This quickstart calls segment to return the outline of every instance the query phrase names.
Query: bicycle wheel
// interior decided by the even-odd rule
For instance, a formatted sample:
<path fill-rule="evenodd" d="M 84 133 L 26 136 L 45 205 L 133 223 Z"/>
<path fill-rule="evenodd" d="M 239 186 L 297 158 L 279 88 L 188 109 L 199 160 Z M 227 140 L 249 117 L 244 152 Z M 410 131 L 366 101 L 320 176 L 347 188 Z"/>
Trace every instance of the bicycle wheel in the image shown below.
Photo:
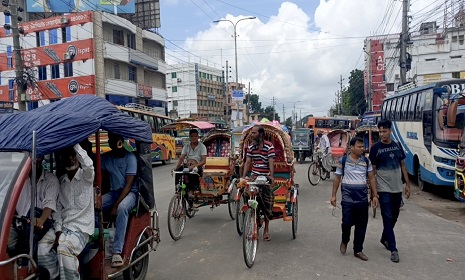
<path fill-rule="evenodd" d="M 244 258 L 246 265 L 250 268 L 253 266 L 256 256 L 258 246 L 258 242 L 259 236 L 256 218 L 255 213 L 252 209 L 247 209 L 245 216 L 244 226 L 243 241 L 243 252 Z"/>
<path fill-rule="evenodd" d="M 298 201 L 296 197 L 296 201 L 292 203 L 292 231 L 293 239 L 296 239 L 297 234 L 298 218 Z"/>
<path fill-rule="evenodd" d="M 316 185 L 320 182 L 321 178 L 321 174 L 320 173 L 321 171 L 317 163 L 316 162 L 312 162 L 309 166 L 308 171 L 308 179 L 310 183 L 311 184 L 315 186 Z"/>
<path fill-rule="evenodd" d="M 236 228 L 239 235 L 242 235 L 244 226 L 245 211 L 244 213 L 243 210 L 242 211 L 245 201 L 241 194 L 236 204 Z"/>
<path fill-rule="evenodd" d="M 185 204 L 182 203 L 181 198 L 177 193 L 172 198 L 169 204 L 168 217 L 168 228 L 170 236 L 174 241 L 179 240 L 185 227 L 186 219 L 185 211 L 186 213 Z"/>
<path fill-rule="evenodd" d="M 237 181 L 234 181 L 230 191 L 228 194 L 228 208 L 229 214 L 232 220 L 235 220 L 237 215 L 237 207 L 238 201 L 235 200 L 235 196 L 237 192 Z"/>

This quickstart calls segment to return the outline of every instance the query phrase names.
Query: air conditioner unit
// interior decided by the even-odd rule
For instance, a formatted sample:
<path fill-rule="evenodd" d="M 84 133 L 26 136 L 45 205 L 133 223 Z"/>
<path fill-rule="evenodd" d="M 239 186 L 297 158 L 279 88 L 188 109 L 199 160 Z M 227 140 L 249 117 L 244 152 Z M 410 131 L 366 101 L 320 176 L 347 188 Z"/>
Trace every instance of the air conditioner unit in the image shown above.
<path fill-rule="evenodd" d="M 400 75 L 399 74 L 395 74 L 395 80 L 399 80 L 400 79 Z"/>
<path fill-rule="evenodd" d="M 177 78 L 177 82 L 182 82 L 182 79 L 181 78 Z"/>
<path fill-rule="evenodd" d="M 68 24 L 69 22 L 67 17 L 62 17 L 61 20 L 61 24 Z"/>
<path fill-rule="evenodd" d="M 72 58 L 72 56 L 68 53 L 64 53 L 63 57 L 65 61 L 66 60 L 71 60 Z"/>

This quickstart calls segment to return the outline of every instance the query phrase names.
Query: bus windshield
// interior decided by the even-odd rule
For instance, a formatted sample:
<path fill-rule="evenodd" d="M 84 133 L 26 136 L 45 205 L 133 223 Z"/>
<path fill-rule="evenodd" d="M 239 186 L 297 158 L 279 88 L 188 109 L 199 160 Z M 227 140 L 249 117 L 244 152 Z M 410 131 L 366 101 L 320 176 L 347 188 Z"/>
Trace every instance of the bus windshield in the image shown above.
<path fill-rule="evenodd" d="M 455 146 L 460 143 L 464 126 L 465 126 L 465 105 L 460 105 L 457 109 L 456 115 L 455 126 L 451 127 L 447 126 L 447 119 L 440 120 L 440 118 L 436 118 L 437 120 L 435 123 L 435 139 L 440 146 L 440 142 L 446 142 L 450 145 L 450 144 L 454 144 Z M 436 113 L 444 107 L 442 99 L 438 98 L 437 99 Z M 439 122 L 443 122 L 442 124 Z"/>
<path fill-rule="evenodd" d="M 17 170 L 25 156 L 25 154 L 21 152 L 0 152 L 0 213 L 3 206 L 6 195 L 15 177 Z"/>

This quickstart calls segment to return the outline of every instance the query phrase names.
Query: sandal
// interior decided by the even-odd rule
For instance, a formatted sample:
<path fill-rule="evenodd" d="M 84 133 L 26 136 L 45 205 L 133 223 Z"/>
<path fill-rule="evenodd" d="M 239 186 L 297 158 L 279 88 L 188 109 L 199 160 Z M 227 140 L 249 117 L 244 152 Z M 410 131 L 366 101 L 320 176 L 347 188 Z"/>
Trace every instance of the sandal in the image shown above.
<path fill-rule="evenodd" d="M 112 256 L 112 260 L 111 267 L 114 268 L 115 268 L 123 266 L 124 263 L 122 258 L 120 254 L 115 254 Z"/>
<path fill-rule="evenodd" d="M 268 241 L 272 240 L 271 239 L 270 234 L 268 233 L 264 233 L 263 238 L 263 240 Z"/>

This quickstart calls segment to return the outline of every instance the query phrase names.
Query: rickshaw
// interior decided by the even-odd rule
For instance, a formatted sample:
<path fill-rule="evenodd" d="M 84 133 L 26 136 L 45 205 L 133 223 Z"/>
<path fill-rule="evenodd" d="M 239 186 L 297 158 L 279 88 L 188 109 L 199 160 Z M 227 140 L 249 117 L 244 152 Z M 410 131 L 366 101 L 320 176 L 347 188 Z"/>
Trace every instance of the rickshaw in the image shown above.
<path fill-rule="evenodd" d="M 212 210 L 221 204 L 228 204 L 230 218 L 235 220 L 235 203 L 232 199 L 229 192 L 230 183 L 234 173 L 234 156 L 232 153 L 231 133 L 226 129 L 215 129 L 213 124 L 211 130 L 203 136 L 201 142 L 206 146 L 207 152 L 207 159 L 203 171 L 203 178 L 198 174 L 187 169 L 173 172 L 178 175 L 175 184 L 175 193 L 170 202 L 168 212 L 168 227 L 170 235 L 173 240 L 179 240 L 183 232 L 186 220 L 186 216 L 192 219 L 199 207 L 208 206 Z M 163 130 L 179 130 L 191 128 L 199 128 L 195 122 L 176 122 L 162 127 Z M 193 197 L 189 197 L 186 191 L 186 183 L 194 176 L 199 177 L 200 186 L 193 193 Z M 190 204 L 196 207 L 189 207 Z M 207 126 L 205 122 L 203 127 Z"/>
<path fill-rule="evenodd" d="M 155 206 L 150 155 L 150 147 L 152 140 L 151 131 L 148 124 L 118 111 L 116 107 L 104 99 L 90 95 L 79 95 L 43 106 L 31 111 L 3 116 L 0 120 L 0 190 L 0 222 L 2 230 L 0 236 L 0 274 L 3 279 L 47 279 L 48 270 L 38 268 L 33 245 L 29 248 L 28 252 L 17 255 L 8 255 L 7 244 L 11 226 L 24 218 L 15 216 L 16 206 L 26 180 L 30 176 L 32 184 L 31 191 L 31 209 L 35 209 L 36 185 L 36 167 L 37 157 L 49 156 L 49 168 L 51 172 L 57 173 L 60 167 L 60 150 L 83 141 L 88 141 L 89 136 L 95 134 L 97 151 L 100 151 L 100 130 L 116 133 L 135 142 L 137 149 L 134 153 L 138 160 L 138 173 L 136 178 L 139 189 L 138 202 L 129 217 L 127 233 L 122 254 L 124 261 L 123 267 L 111 268 L 111 260 L 105 258 L 105 243 L 109 241 L 107 231 L 104 227 L 103 214 L 101 210 L 103 183 L 100 165 L 100 154 L 90 155 L 92 148 L 86 149 L 89 155 L 94 161 L 95 174 L 94 189 L 95 213 L 95 232 L 79 256 L 79 271 L 82 279 L 111 279 L 123 275 L 124 279 L 144 279 L 148 269 L 149 254 L 156 249 L 160 240 L 158 222 L 158 213 Z M 28 240 L 33 241 L 35 229 L 31 227 Z M 34 211 L 31 211 L 30 221 L 34 218 Z"/>
<path fill-rule="evenodd" d="M 265 139 L 273 143 L 275 149 L 274 170 L 274 183 L 273 187 L 274 199 L 272 210 L 273 215 L 272 220 L 279 219 L 286 221 L 291 222 L 293 240 L 297 235 L 298 213 L 298 185 L 294 183 L 294 161 L 290 136 L 282 130 L 282 128 L 272 123 L 259 123 L 265 130 Z M 236 228 L 238 232 L 243 238 L 243 252 L 245 263 L 249 268 L 253 266 L 255 260 L 260 234 L 259 230 L 263 220 L 263 215 L 262 215 L 256 199 L 260 188 L 265 187 L 269 187 L 269 180 L 263 176 L 259 176 L 253 181 L 247 181 L 243 180 L 238 183 L 235 199 L 237 201 Z M 246 150 L 251 142 L 251 129 L 249 128 L 243 132 L 240 145 L 242 161 L 244 164 L 246 155 Z"/>
<path fill-rule="evenodd" d="M 330 131 L 327 135 L 329 139 L 332 152 L 331 166 L 334 171 L 335 169 L 340 157 L 344 156 L 348 151 L 351 138 L 352 137 L 350 131 L 342 129 L 337 129 Z"/>
<path fill-rule="evenodd" d="M 365 154 L 368 154 L 373 144 L 379 141 L 379 130 L 377 126 L 378 125 L 370 124 L 363 124 L 361 125 L 355 129 L 355 137 L 359 137 L 363 139 L 364 140 Z"/>
<path fill-rule="evenodd" d="M 311 158 L 313 154 L 313 139 L 314 141 L 313 129 L 305 128 L 298 128 L 292 131 L 292 148 L 294 152 L 294 156 L 299 163 L 303 164 L 307 157 Z"/>

